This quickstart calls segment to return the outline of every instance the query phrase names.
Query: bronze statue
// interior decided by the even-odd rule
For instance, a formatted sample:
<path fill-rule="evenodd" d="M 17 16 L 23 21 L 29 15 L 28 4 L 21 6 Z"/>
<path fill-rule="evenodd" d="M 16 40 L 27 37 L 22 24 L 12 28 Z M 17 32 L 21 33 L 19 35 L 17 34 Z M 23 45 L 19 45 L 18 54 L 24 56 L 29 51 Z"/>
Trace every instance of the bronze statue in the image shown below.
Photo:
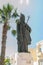
<path fill-rule="evenodd" d="M 18 52 L 28 52 L 28 44 L 31 44 L 31 39 L 30 35 L 31 29 L 25 22 L 25 17 L 22 13 L 19 20 L 19 22 L 17 24 L 17 40 L 18 48 Z"/>

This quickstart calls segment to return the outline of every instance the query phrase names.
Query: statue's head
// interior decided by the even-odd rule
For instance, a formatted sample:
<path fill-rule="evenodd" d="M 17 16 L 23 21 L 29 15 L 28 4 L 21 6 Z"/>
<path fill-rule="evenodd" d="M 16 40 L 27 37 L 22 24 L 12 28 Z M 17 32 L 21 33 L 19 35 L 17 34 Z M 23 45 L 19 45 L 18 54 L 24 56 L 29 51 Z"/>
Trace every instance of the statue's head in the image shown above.
<path fill-rule="evenodd" d="M 24 14 L 21 13 L 20 17 L 20 21 L 24 23 L 25 22 L 25 18 Z"/>

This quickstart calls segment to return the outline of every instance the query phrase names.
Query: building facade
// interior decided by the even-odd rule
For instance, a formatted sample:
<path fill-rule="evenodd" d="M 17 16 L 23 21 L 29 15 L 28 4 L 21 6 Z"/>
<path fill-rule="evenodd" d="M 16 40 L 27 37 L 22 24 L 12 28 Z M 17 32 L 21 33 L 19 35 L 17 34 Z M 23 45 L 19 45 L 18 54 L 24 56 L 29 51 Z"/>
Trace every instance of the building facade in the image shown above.
<path fill-rule="evenodd" d="M 34 64 L 34 65 L 38 64 L 36 65 L 43 65 L 43 41 L 41 41 L 37 43 L 36 48 L 30 48 L 29 50 L 31 53 L 33 58 Z"/>

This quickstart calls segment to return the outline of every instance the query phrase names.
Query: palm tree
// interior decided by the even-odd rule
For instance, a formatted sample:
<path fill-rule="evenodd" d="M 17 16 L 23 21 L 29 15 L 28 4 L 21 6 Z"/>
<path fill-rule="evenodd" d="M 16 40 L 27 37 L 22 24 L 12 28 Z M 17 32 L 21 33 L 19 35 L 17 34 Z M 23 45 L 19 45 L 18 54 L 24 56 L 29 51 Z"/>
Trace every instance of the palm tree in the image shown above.
<path fill-rule="evenodd" d="M 15 9 L 14 13 L 13 11 L 13 15 L 12 13 L 11 15 L 13 8 L 10 4 L 7 4 L 7 6 L 3 6 L 2 10 L 1 8 L 0 11 L 0 15 L 1 19 L 0 20 L 3 20 L 0 22 L 4 23 L 3 28 L 2 37 L 2 41 L 1 54 L 1 58 L 0 65 L 4 65 L 5 55 L 6 45 L 7 33 L 7 32 L 10 28 L 9 24 L 9 20 L 11 17 L 15 17 L 16 18 L 18 16 Z"/>

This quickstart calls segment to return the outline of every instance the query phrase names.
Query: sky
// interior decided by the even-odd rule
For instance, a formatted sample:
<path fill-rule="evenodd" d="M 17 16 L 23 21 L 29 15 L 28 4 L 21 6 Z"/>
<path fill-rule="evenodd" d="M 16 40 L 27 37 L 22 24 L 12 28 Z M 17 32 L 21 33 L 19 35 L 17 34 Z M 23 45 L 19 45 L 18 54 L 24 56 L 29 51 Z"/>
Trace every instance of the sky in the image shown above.
<path fill-rule="evenodd" d="M 0 8 L 4 5 L 2 4 L 6 5 L 8 3 L 12 4 L 15 8 L 17 8 L 19 13 L 23 13 L 25 15 L 26 19 L 27 22 L 27 17 L 30 16 L 30 18 L 28 22 L 28 24 L 31 28 L 32 29 L 31 34 L 32 42 L 31 40 L 31 45 L 27 46 L 30 48 L 35 48 L 36 47 L 36 43 L 42 40 L 43 40 L 43 28 L 42 30 L 43 26 L 43 0 L 3 0 L 5 1 L 1 0 L 0 1 Z M 17 53 L 17 42 L 16 37 L 14 37 L 11 33 L 11 29 L 9 32 L 8 30 L 7 37 L 6 52 L 6 57 L 8 54 L 8 56 L 15 53 L 16 51 Z M 2 38 L 1 40 L 2 36 L 2 28 L 3 24 L 0 24 L 0 50 L 1 48 L 1 42 Z M 15 29 L 16 27 L 17 26 L 13 23 L 9 25 L 13 26 L 11 27 Z M 10 21 L 12 21 L 11 19 Z M 13 21 L 14 21 L 14 20 L 13 19 Z"/>

